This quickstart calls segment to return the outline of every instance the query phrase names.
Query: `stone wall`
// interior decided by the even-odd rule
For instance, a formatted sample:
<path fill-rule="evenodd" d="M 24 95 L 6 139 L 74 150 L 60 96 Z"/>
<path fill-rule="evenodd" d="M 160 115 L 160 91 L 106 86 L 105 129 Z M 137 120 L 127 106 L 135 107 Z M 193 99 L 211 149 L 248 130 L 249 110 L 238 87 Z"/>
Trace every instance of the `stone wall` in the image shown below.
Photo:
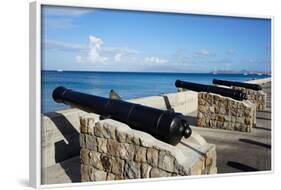
<path fill-rule="evenodd" d="M 238 101 L 231 98 L 225 97 L 215 94 L 203 92 L 198 93 L 198 103 L 197 126 L 200 127 L 215 128 L 222 129 L 249 132 L 251 131 L 252 127 L 254 127 L 256 123 L 256 109 L 255 105 L 249 101 Z"/>
<path fill-rule="evenodd" d="M 246 93 L 248 100 L 256 105 L 256 109 L 259 110 L 265 110 L 266 108 L 266 94 L 265 92 L 261 90 L 257 91 L 254 90 L 241 87 L 237 87 L 233 86 L 232 89 L 238 90 L 242 90 L 245 94 Z"/>
<path fill-rule="evenodd" d="M 81 149 L 80 153 L 81 165 L 81 178 L 82 182 L 89 181 L 120 180 L 127 179 L 152 178 L 159 177 L 182 176 L 189 175 L 212 174 L 217 172 L 216 165 L 216 156 L 215 145 L 209 144 L 199 135 L 195 133 L 188 139 L 183 139 L 177 146 L 173 146 L 160 141 L 148 134 L 140 131 L 134 130 L 122 123 L 109 119 L 97 121 L 92 116 L 85 116 L 80 119 L 81 127 L 80 143 Z"/>

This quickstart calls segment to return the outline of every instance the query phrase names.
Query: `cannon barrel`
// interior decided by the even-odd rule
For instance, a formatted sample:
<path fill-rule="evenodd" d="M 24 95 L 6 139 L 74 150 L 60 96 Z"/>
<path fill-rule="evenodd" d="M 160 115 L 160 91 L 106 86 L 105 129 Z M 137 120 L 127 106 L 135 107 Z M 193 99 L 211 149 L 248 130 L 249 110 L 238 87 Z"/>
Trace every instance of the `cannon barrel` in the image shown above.
<path fill-rule="evenodd" d="M 256 84 L 252 84 L 240 82 L 232 81 L 223 80 L 213 79 L 213 84 L 216 84 L 226 86 L 233 86 L 246 88 L 251 89 L 256 91 L 261 90 L 262 90 L 262 87 L 260 85 Z"/>
<path fill-rule="evenodd" d="M 246 100 L 247 98 L 246 94 L 241 91 L 243 90 L 238 90 L 230 89 L 208 85 L 201 84 L 189 82 L 178 80 L 176 80 L 175 85 L 176 87 L 181 88 L 182 88 L 198 92 L 205 92 L 219 94 L 223 96 L 229 97 L 238 100 Z"/>
<path fill-rule="evenodd" d="M 63 103 L 83 110 L 87 112 L 91 112 L 96 113 L 103 116 L 108 117 L 126 124 L 130 126 L 131 128 L 149 133 L 156 138 L 160 140 L 170 144 L 175 145 L 180 141 L 182 137 L 188 138 L 192 132 L 185 117 L 180 113 L 172 112 L 164 110 L 161 110 L 150 107 L 132 103 L 120 100 L 104 98 L 104 97 L 97 96 L 83 93 L 62 87 L 58 87 L 53 91 L 52 95 L 54 100 L 58 103 Z"/>

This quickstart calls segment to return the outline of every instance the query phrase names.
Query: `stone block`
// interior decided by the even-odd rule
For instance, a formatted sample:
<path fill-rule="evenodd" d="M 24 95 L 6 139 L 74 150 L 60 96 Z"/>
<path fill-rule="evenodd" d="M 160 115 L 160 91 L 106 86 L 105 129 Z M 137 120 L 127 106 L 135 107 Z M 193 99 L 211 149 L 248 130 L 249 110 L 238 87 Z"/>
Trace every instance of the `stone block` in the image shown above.
<path fill-rule="evenodd" d="M 134 160 L 137 162 L 146 162 L 146 148 L 140 146 L 136 146 L 135 149 L 135 156 Z"/>
<path fill-rule="evenodd" d="M 125 163 L 124 160 L 122 160 L 118 158 L 113 158 L 112 161 L 112 167 L 111 172 L 116 175 L 123 175 L 124 163 Z"/>
<path fill-rule="evenodd" d="M 149 178 L 150 176 L 150 171 L 152 168 L 149 164 L 143 163 L 141 165 L 141 178 Z"/>
<path fill-rule="evenodd" d="M 90 159 L 89 162 L 90 165 L 100 170 L 103 170 L 103 166 L 101 160 L 101 153 L 94 151 L 90 151 L 89 154 Z"/>
<path fill-rule="evenodd" d="M 167 172 L 158 168 L 152 168 L 150 171 L 150 176 L 151 178 L 160 177 L 168 177 L 172 176 L 172 173 Z"/>
<path fill-rule="evenodd" d="M 147 162 L 147 163 L 155 167 L 158 165 L 158 150 L 153 148 L 148 148 L 147 151 L 147 156 L 146 154 Z"/>
<path fill-rule="evenodd" d="M 159 152 L 158 163 L 158 167 L 164 170 L 169 172 L 173 172 L 175 169 L 174 164 L 175 160 L 174 156 L 172 156 L 169 152 L 165 151 L 161 151 Z"/>
<path fill-rule="evenodd" d="M 90 169 L 91 171 L 90 180 L 93 181 L 105 181 L 107 178 L 107 173 L 104 171 L 99 170 L 91 167 Z"/>
<path fill-rule="evenodd" d="M 130 161 L 126 161 L 124 169 L 124 175 L 126 179 L 137 179 L 141 177 L 141 172 L 140 165 L 142 164 L 138 163 L 137 163 L 133 161 L 128 160 Z"/>

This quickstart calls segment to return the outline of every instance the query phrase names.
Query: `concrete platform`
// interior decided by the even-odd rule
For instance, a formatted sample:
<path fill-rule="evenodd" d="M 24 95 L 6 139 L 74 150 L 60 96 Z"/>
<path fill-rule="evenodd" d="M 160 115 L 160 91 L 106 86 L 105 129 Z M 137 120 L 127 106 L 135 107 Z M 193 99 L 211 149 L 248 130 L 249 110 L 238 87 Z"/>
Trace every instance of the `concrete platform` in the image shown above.
<path fill-rule="evenodd" d="M 257 112 L 257 125 L 251 133 L 247 133 L 214 129 L 200 128 L 194 127 L 192 129 L 204 137 L 208 143 L 216 144 L 217 156 L 217 163 L 218 173 L 227 173 L 271 170 L 271 97 L 271 83 L 265 83 L 263 88 L 267 94 L 267 110 Z M 50 167 L 43 169 L 42 174 L 42 184 L 50 184 L 69 183 L 80 182 L 80 160 L 78 156 L 72 158 L 56 164 Z M 187 117 L 191 125 L 196 125 L 196 112 L 191 112 Z"/>

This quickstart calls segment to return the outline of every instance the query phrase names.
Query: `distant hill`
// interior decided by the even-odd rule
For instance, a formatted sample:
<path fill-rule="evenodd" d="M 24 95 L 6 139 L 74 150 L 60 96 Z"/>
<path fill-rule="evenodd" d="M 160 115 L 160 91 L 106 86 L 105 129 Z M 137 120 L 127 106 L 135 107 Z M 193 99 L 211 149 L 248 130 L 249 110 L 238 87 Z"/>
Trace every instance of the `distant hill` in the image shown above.
<path fill-rule="evenodd" d="M 244 75 L 251 74 L 259 74 L 257 75 L 264 74 L 271 74 L 270 72 L 266 72 L 254 71 L 242 70 L 238 71 L 230 70 L 215 70 L 217 71 L 213 71 L 209 73 L 218 74 L 246 74 Z"/>

